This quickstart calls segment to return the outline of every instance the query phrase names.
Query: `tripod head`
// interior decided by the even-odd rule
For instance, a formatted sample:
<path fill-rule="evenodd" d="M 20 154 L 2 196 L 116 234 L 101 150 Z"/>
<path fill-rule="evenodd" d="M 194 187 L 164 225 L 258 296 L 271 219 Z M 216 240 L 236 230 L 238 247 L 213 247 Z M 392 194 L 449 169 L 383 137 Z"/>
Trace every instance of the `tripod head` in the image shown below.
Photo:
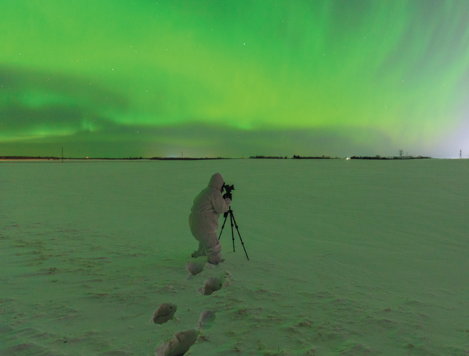
<path fill-rule="evenodd" d="M 224 200 L 226 198 L 230 198 L 228 199 L 233 200 L 232 197 L 231 191 L 235 190 L 234 185 L 228 186 L 230 185 L 223 184 L 222 189 L 225 189 L 226 193 L 223 196 Z"/>

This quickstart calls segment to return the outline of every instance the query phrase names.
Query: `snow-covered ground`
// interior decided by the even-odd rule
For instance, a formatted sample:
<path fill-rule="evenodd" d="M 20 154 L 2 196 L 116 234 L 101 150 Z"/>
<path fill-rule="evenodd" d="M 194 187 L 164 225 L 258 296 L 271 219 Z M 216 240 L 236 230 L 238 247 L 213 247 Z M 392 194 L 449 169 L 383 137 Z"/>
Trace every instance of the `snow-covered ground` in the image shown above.
<path fill-rule="evenodd" d="M 469 160 L 358 161 L 336 160 L 246 160 L 209 161 L 59 162 L 0 162 L 0 355 L 148 355 L 161 354 L 196 339 L 186 355 L 469 355 Z M 214 266 L 189 256 L 199 246 L 189 231 L 188 218 L 193 200 L 216 171 L 222 174 L 226 184 L 234 184 L 232 209 L 249 258 L 248 262 L 235 227 L 235 253 L 228 219 L 221 237 L 223 263 Z M 165 302 L 177 308 L 173 318 L 161 324 L 153 322 L 154 312 Z M 207 284 L 222 283 L 222 288 L 209 294 L 212 289 Z M 219 233 L 225 217 L 220 216 Z M 188 270 L 199 271 L 194 277 Z"/>

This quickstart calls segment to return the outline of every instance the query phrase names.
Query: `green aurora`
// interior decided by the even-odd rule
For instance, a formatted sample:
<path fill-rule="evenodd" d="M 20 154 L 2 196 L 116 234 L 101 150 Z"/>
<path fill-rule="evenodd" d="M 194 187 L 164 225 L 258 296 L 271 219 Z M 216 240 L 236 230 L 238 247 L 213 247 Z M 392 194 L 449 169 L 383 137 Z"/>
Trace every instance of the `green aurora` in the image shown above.
<path fill-rule="evenodd" d="M 210 157 L 237 157 L 253 155 L 397 155 L 398 148 L 415 155 L 456 156 L 461 148 L 469 152 L 469 25 L 469 7 L 467 1 L 391 0 L 292 1 L 122 0 L 7 0 L 0 7 L 0 155 L 60 155 L 62 146 L 66 157 L 138 157 L 171 156 Z"/>

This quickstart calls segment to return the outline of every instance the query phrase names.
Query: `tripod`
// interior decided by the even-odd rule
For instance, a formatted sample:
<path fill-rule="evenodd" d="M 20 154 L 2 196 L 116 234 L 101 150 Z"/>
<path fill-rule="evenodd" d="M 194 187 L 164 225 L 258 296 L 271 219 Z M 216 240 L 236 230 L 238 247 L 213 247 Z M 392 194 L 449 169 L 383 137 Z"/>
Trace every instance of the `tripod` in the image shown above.
<path fill-rule="evenodd" d="M 228 214 L 230 215 L 231 227 L 232 234 L 233 248 L 233 252 L 235 252 L 234 238 L 233 225 L 233 221 L 235 225 L 237 231 L 244 250 L 247 258 L 249 260 L 243 241 L 239 232 L 238 226 L 236 223 L 233 212 L 230 207 L 228 211 L 224 213 L 224 215 L 225 219 L 220 233 L 219 240 L 220 240 L 222 232 L 226 222 Z"/>

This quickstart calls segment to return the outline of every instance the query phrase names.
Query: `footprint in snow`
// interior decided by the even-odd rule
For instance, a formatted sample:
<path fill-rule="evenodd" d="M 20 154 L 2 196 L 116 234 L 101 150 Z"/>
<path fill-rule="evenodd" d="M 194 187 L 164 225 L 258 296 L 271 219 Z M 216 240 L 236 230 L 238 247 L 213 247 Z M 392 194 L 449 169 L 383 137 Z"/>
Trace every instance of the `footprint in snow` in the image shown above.
<path fill-rule="evenodd" d="M 173 338 L 166 343 L 162 341 L 155 349 L 155 356 L 177 356 L 184 355 L 194 343 L 195 343 L 200 332 L 194 329 L 190 329 L 185 331 L 176 333 Z"/>
<path fill-rule="evenodd" d="M 187 277 L 186 280 L 192 279 L 198 274 L 202 272 L 207 268 L 208 269 L 215 269 L 220 267 L 219 265 L 215 265 L 210 263 L 205 260 L 199 260 L 197 261 L 191 262 L 187 262 L 186 265 L 186 270 L 190 273 Z M 221 261 L 225 261 L 223 258 Z"/>
<path fill-rule="evenodd" d="M 190 274 L 187 278 L 187 279 L 191 279 L 191 277 L 196 275 L 200 273 L 204 270 L 204 267 L 206 262 L 204 261 L 198 261 L 194 262 L 189 262 L 186 264 L 186 268 L 187 270 Z"/>
<path fill-rule="evenodd" d="M 154 313 L 152 317 L 153 322 L 158 324 L 162 324 L 172 319 L 173 319 L 175 313 L 177 309 L 177 305 L 176 305 L 172 303 L 162 303 Z"/>
<path fill-rule="evenodd" d="M 210 310 L 208 310 L 201 313 L 197 327 L 197 328 L 202 329 L 208 329 L 212 327 L 216 317 L 214 312 Z"/>
<path fill-rule="evenodd" d="M 198 292 L 204 295 L 210 295 L 216 291 L 221 289 L 222 288 L 223 280 L 225 278 L 215 277 L 210 277 L 204 281 L 204 286 L 198 289 Z"/>

